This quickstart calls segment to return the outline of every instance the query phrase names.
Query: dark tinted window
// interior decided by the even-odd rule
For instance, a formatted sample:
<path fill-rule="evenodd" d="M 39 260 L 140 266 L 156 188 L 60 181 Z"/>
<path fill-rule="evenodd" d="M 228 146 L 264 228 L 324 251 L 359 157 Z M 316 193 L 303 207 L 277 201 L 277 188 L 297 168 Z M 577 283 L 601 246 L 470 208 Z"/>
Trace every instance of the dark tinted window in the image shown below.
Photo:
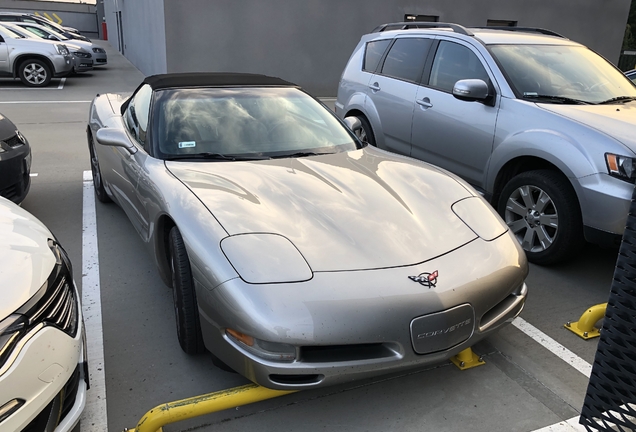
<path fill-rule="evenodd" d="M 364 72 L 365 71 L 374 73 L 375 72 L 383 54 L 392 40 L 388 39 L 386 40 L 380 40 L 367 43 L 363 67 Z"/>
<path fill-rule="evenodd" d="M 431 41 L 428 39 L 405 38 L 396 40 L 388 53 L 381 72 L 384 75 L 391 76 L 413 82 L 419 82 Z"/>
<path fill-rule="evenodd" d="M 445 41 L 441 41 L 437 50 L 433 64 L 429 84 L 433 87 L 446 91 L 451 92 L 456 82 L 463 79 L 480 79 L 489 84 L 489 78 L 481 62 L 473 52 L 468 48 L 459 44 Z"/>
<path fill-rule="evenodd" d="M 8 16 L 0 15 L 0 21 L 8 22 L 12 22 L 19 21 L 19 19 L 15 17 L 11 16 Z"/>

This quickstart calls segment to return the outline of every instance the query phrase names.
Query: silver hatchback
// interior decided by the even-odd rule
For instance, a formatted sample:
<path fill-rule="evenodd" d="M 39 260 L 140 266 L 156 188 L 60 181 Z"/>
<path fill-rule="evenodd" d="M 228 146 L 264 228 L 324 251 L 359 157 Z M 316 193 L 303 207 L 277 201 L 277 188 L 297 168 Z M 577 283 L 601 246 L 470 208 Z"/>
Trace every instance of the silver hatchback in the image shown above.
<path fill-rule="evenodd" d="M 530 261 L 541 264 L 557 263 L 573 255 L 585 240 L 599 244 L 618 243 L 623 232 L 636 176 L 636 86 L 610 63 L 586 47 L 547 30 L 512 28 L 465 28 L 456 24 L 434 23 L 396 23 L 381 26 L 363 37 L 353 53 L 344 71 L 339 85 L 336 112 L 339 117 L 357 116 L 363 125 L 361 137 L 372 145 L 429 162 L 458 174 L 482 192 L 504 219 L 521 243 Z"/>

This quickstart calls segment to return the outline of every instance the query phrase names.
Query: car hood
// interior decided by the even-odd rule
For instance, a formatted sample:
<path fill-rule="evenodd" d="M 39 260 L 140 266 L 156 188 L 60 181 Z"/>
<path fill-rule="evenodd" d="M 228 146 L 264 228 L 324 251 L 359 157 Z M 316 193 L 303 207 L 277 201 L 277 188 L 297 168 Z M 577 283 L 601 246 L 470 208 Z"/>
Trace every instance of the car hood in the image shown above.
<path fill-rule="evenodd" d="M 558 114 L 593 128 L 617 140 L 636 153 L 636 102 L 629 102 L 622 104 L 600 105 L 568 105 L 546 104 L 537 104 L 544 109 Z"/>
<path fill-rule="evenodd" d="M 166 167 L 201 200 L 230 235 L 250 233 L 270 233 L 284 236 L 296 246 L 314 271 L 333 271 L 384 268 L 409 265 L 426 261 L 459 247 L 476 238 L 476 234 L 453 213 L 451 206 L 458 200 L 475 195 L 469 189 L 449 175 L 434 167 L 411 159 L 393 155 L 371 147 L 356 151 L 309 157 L 243 162 L 166 162 Z"/>
<path fill-rule="evenodd" d="M 6 199 L 0 197 L 0 299 L 0 320 L 4 319 L 25 303 L 40 289 L 47 279 L 56 263 L 56 259 L 48 245 L 48 240 L 54 237 L 47 228 L 32 215 Z"/>

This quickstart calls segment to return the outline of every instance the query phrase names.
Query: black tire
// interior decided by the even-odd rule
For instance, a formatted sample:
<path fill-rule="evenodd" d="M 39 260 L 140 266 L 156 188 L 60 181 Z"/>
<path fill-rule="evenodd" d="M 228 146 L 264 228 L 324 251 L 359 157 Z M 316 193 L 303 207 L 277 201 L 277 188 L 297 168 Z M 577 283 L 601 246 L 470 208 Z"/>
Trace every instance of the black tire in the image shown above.
<path fill-rule="evenodd" d="M 356 117 L 360 120 L 362 126 L 361 130 L 356 132 L 356 134 L 360 140 L 367 143 L 372 146 L 376 146 L 376 142 L 374 134 L 370 124 L 368 120 L 363 116 L 361 115 Z"/>
<path fill-rule="evenodd" d="M 559 172 L 551 170 L 536 170 L 522 173 L 511 179 L 503 188 L 498 204 L 498 212 L 522 245 L 530 262 L 542 265 L 549 265 L 564 261 L 574 257 L 584 243 L 582 219 L 579 203 L 574 190 L 568 179 Z"/>
<path fill-rule="evenodd" d="M 169 261 L 171 265 L 173 296 L 178 338 L 181 347 L 184 352 L 191 355 L 198 354 L 205 352 L 205 348 L 202 336 L 195 290 L 188 255 L 180 232 L 177 227 L 173 227 L 170 231 L 169 238 Z"/>
<path fill-rule="evenodd" d="M 18 69 L 18 75 L 23 84 L 30 87 L 46 87 L 50 82 L 52 77 L 50 68 L 44 61 L 36 59 L 29 59 L 21 63 Z"/>
<path fill-rule="evenodd" d="M 93 183 L 95 194 L 98 200 L 103 203 L 108 203 L 112 202 L 111 198 L 107 194 L 104 187 L 100 169 L 99 164 L 93 142 L 92 136 L 89 131 L 88 141 L 89 139 L 89 150 L 91 162 L 91 169 L 92 173 Z"/>

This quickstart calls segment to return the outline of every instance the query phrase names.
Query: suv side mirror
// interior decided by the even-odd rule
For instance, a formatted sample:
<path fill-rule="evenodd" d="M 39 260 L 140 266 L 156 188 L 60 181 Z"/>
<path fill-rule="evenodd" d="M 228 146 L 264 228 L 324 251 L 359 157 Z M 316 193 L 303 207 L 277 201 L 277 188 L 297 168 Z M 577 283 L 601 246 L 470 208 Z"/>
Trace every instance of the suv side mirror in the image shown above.
<path fill-rule="evenodd" d="M 453 94 L 455 98 L 465 101 L 485 101 L 489 96 L 489 89 L 487 83 L 480 79 L 464 79 L 456 82 L 453 88 Z"/>
<path fill-rule="evenodd" d="M 46 38 L 49 40 L 58 41 L 59 39 L 53 35 L 51 34 Z"/>

